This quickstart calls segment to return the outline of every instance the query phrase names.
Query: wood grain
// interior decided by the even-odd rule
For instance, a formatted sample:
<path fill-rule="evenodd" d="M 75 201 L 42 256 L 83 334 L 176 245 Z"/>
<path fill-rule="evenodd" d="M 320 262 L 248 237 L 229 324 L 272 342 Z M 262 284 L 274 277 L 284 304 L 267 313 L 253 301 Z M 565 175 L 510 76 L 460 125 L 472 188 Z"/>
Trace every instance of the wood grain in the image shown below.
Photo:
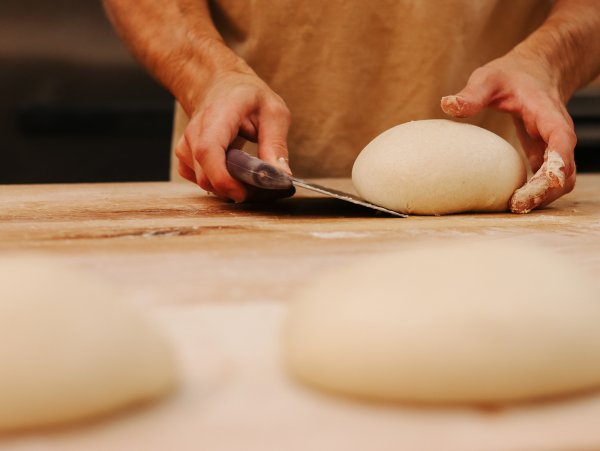
<path fill-rule="evenodd" d="M 230 204 L 206 195 L 190 184 L 173 183 L 19 186 L 0 186 L 0 256 L 30 251 L 66 260 L 100 274 L 120 287 L 161 324 L 174 343 L 181 362 L 183 382 L 178 394 L 161 404 L 97 423 L 59 431 L 49 431 L 4 439 L 0 448 L 22 450 L 45 449 L 52 450 L 141 449 L 214 450 L 327 449 L 331 450 L 400 449 L 438 450 L 533 449 L 600 449 L 600 394 L 532 405 L 520 406 L 494 411 L 464 408 L 442 409 L 397 405 L 371 405 L 340 399 L 305 389 L 288 379 L 281 365 L 278 338 L 287 303 L 298 288 L 326 270 L 370 254 L 441 240 L 476 237 L 502 240 L 515 236 L 551 247 L 600 277 L 600 175 L 580 175 L 576 190 L 548 208 L 527 215 L 493 214 L 398 218 L 380 216 L 370 210 L 300 191 L 296 197 L 271 204 Z M 339 189 L 351 190 L 349 180 L 319 180 Z"/>

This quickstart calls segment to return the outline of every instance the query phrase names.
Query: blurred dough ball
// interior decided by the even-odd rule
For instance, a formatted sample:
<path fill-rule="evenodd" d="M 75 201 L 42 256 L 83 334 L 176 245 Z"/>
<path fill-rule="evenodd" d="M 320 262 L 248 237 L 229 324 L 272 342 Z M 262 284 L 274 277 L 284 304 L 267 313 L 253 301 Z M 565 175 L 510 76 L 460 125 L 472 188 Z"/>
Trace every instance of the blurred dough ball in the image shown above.
<path fill-rule="evenodd" d="M 56 425 L 101 415 L 161 396 L 174 387 L 176 376 L 174 359 L 168 345 L 141 313 L 126 304 L 114 287 L 84 271 L 60 264 L 48 256 L 8 256 L 0 259 L 0 431 Z"/>
<path fill-rule="evenodd" d="M 600 301 L 596 284 L 578 271 L 575 265 L 545 249 L 513 241 L 483 242 L 466 242 L 428 246 L 372 257 L 329 273 L 307 286 L 292 304 L 285 330 L 285 349 L 288 368 L 300 381 L 328 390 L 354 396 L 386 400 L 429 403 L 491 404 L 542 398 L 576 392 L 600 386 Z"/>
<path fill-rule="evenodd" d="M 514 191 L 525 183 L 527 174 L 522 156 L 506 141 L 494 133 L 473 125 L 438 119 L 408 122 L 389 129 L 378 136 L 363 149 L 354 163 L 352 174 L 353 184 L 360 195 L 366 200 L 389 209 L 405 213 L 435 215 L 472 211 L 477 212 L 504 211 L 508 209 L 508 203 Z"/>

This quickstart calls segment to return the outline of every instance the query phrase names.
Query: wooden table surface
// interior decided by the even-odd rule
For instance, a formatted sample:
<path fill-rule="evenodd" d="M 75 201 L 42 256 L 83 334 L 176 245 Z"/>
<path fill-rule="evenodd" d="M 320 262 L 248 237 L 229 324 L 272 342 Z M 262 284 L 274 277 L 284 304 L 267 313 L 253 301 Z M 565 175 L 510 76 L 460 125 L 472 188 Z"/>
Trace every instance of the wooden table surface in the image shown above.
<path fill-rule="evenodd" d="M 526 215 L 493 214 L 398 218 L 381 216 L 356 206 L 302 192 L 293 198 L 267 205 L 241 205 L 221 203 L 190 184 L 176 183 L 10 186 L 0 186 L 0 253 L 33 252 L 72 262 L 97 273 L 122 287 L 128 297 L 154 317 L 172 341 L 180 363 L 182 378 L 179 390 L 163 402 L 97 422 L 61 430 L 25 434 L 0 440 L 0 449 L 31 450 L 197 450 L 367 450 L 501 450 L 600 449 L 600 393 L 543 403 L 521 405 L 495 410 L 367 404 L 318 393 L 297 385 L 286 376 L 280 361 L 279 335 L 287 304 L 296 289 L 324 271 L 370 254 L 417 245 L 436 239 L 449 240 L 482 236 L 495 241 L 517 236 L 556 249 L 586 270 L 600 275 L 600 175 L 580 175 L 575 191 L 546 209 Z M 350 191 L 349 180 L 330 180 L 322 182 Z"/>

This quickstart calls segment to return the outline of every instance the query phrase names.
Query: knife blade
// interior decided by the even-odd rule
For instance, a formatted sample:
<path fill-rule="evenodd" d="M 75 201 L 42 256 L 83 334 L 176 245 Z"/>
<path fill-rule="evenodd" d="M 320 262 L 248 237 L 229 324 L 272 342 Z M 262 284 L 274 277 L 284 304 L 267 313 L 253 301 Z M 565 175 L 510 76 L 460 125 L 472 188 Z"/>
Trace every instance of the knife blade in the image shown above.
<path fill-rule="evenodd" d="M 270 190 L 284 190 L 289 189 L 294 186 L 303 188 L 341 200 L 379 211 L 384 213 L 398 217 L 407 217 L 407 215 L 373 204 L 351 194 L 307 181 L 289 175 L 274 166 L 239 149 L 228 149 L 226 156 L 226 163 L 228 171 L 232 177 L 241 182 L 260 188 Z"/>

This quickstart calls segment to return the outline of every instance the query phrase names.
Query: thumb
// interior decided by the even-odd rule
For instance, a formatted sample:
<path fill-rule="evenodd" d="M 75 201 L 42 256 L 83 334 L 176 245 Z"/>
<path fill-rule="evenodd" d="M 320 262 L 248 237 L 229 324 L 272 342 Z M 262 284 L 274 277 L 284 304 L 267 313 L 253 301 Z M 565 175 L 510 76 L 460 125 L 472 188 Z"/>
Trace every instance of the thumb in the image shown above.
<path fill-rule="evenodd" d="M 495 97 L 497 90 L 492 77 L 488 77 L 483 74 L 481 70 L 476 70 L 469 79 L 466 85 L 458 94 L 442 97 L 441 102 L 441 109 L 448 115 L 454 117 L 461 118 L 473 116 L 492 103 Z"/>
<path fill-rule="evenodd" d="M 291 175 L 291 170 L 288 163 L 287 135 L 290 124 L 290 117 L 288 109 L 282 109 L 277 112 L 264 112 L 261 114 L 260 121 L 258 128 L 258 156 L 267 162 L 274 165 L 287 173 Z"/>

